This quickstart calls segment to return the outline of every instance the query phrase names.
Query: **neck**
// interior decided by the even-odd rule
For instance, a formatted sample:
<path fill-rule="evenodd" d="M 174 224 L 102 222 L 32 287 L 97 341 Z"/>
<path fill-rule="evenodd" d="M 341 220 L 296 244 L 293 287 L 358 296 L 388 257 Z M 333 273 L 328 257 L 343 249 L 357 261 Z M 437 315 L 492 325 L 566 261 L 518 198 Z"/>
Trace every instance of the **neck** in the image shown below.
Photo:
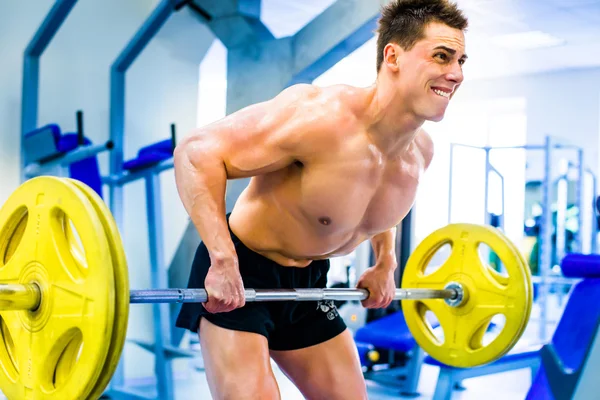
<path fill-rule="evenodd" d="M 408 147 L 419 131 L 425 120 L 417 116 L 410 108 L 410 101 L 395 89 L 389 90 L 393 83 L 387 81 L 384 76 L 378 78 L 376 83 L 369 89 L 371 93 L 368 116 L 370 116 L 370 131 L 375 145 L 387 153 L 402 151 Z"/>

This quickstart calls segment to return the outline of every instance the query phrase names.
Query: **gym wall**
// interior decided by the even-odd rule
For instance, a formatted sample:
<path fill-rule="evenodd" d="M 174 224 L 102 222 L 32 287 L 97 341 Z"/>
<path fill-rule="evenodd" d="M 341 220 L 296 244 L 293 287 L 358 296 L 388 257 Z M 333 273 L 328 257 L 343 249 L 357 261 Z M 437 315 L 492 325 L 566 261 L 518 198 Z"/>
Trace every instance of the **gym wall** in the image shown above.
<path fill-rule="evenodd" d="M 598 160 L 600 129 L 600 68 L 572 69 L 533 75 L 517 76 L 491 80 L 481 80 L 466 82 L 461 89 L 462 99 L 477 100 L 511 97 L 524 97 L 526 101 L 527 129 L 527 144 L 543 144 L 545 135 L 550 135 L 568 140 L 574 144 L 585 149 L 586 165 L 594 169 L 595 173 L 600 173 L 600 164 Z M 534 178 L 542 175 L 543 158 L 529 160 L 528 177 Z"/>
<path fill-rule="evenodd" d="M 84 110 L 84 133 L 96 144 L 109 140 L 109 81 L 111 65 L 158 2 L 146 0 L 79 0 L 40 60 L 40 89 L 38 126 L 56 122 L 65 132 L 75 132 L 75 111 Z M 124 158 L 133 158 L 140 147 L 170 137 L 170 123 L 176 123 L 179 138 L 195 128 L 197 121 L 198 85 L 198 66 L 208 46 L 198 44 L 208 31 L 186 9 L 171 17 L 127 72 Z M 52 0 L 0 1 L 0 165 L 0 202 L 4 202 L 20 183 L 20 119 L 23 51 L 53 4 Z M 129 263 L 131 288 L 149 287 L 150 283 L 145 192 L 143 182 L 136 182 L 125 187 L 124 228 L 123 236 Z M 172 175 L 166 172 L 162 177 L 163 188 L 165 243 L 165 263 L 169 263 L 187 223 L 187 217 L 179 202 Z M 127 379 L 153 376 L 153 359 L 149 352 L 128 344 L 124 352 Z M 152 342 L 152 307 L 131 307 L 128 337 Z M 103 153 L 99 158 L 103 175 L 108 173 L 108 155 Z"/>
<path fill-rule="evenodd" d="M 571 69 L 532 75 L 526 75 L 490 80 L 477 80 L 466 82 L 461 89 L 461 99 L 473 102 L 493 101 L 505 98 L 522 98 L 525 104 L 526 132 L 526 144 L 542 145 L 547 135 L 563 139 L 574 145 L 584 149 L 584 162 L 597 176 L 600 172 L 600 164 L 598 160 L 600 141 L 600 67 L 588 69 Z M 527 181 L 543 179 L 544 174 L 544 153 L 540 151 L 527 151 L 525 177 Z M 576 153 L 572 151 L 555 151 L 553 159 L 553 178 L 557 177 L 560 171 L 558 165 L 560 159 L 566 159 L 576 163 Z M 588 201 L 585 205 L 582 232 L 583 237 L 588 237 L 591 228 L 592 204 Z M 584 190 L 584 198 L 592 199 L 591 184 L 586 183 Z M 585 251 L 589 251 L 589 243 L 583 243 Z M 511 200 L 506 196 L 506 202 Z"/>

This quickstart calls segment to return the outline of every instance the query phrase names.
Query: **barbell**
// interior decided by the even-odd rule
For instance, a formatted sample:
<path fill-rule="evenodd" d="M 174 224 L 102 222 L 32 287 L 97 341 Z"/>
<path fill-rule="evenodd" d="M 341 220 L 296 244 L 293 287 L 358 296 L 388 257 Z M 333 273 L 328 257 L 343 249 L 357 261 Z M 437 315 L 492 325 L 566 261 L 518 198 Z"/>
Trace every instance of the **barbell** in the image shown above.
<path fill-rule="evenodd" d="M 359 301 L 367 299 L 369 295 L 368 291 L 364 289 L 341 288 L 331 289 L 315 289 L 245 289 L 245 302 L 287 301 L 325 301 L 329 300 L 342 301 Z M 147 289 L 143 290 L 131 290 L 129 297 L 129 303 L 135 304 L 144 303 L 202 303 L 208 301 L 208 295 L 205 289 Z M 41 291 L 39 286 L 33 282 L 28 284 L 0 284 L 0 311 L 6 311 L 25 310 L 34 311 L 39 307 L 41 300 Z M 463 297 L 463 291 L 461 285 L 457 283 L 441 290 L 425 289 L 396 289 L 394 300 L 447 299 L 450 305 L 459 305 Z"/>
<path fill-rule="evenodd" d="M 0 389 L 10 399 L 98 399 L 105 390 L 118 364 L 125 340 L 130 303 L 166 303 L 207 302 L 207 292 L 202 289 L 159 289 L 129 290 L 127 262 L 120 235 L 111 213 L 101 198 L 88 186 L 73 179 L 44 176 L 27 180 L 12 194 L 0 210 Z M 533 301 L 533 292 L 529 267 L 516 246 L 500 231 L 492 227 L 469 224 L 451 224 L 433 232 L 419 244 L 409 258 L 403 274 L 401 289 L 396 289 L 395 300 L 401 300 L 406 323 L 418 344 L 433 357 L 444 363 L 458 367 L 471 367 L 492 362 L 507 353 L 520 338 L 528 322 Z M 327 289 L 245 289 L 246 301 L 365 300 L 369 294 L 365 289 Z M 481 259 L 478 248 L 485 243 L 496 253 L 506 269 L 506 275 L 496 272 Z M 492 318 L 499 314 L 505 315 L 505 322 L 499 334 L 488 344 L 483 339 Z M 447 243 L 452 247 L 449 258 L 431 273 L 427 267 L 437 251 Z M 439 339 L 427 315 L 430 310 L 437 318 L 444 337 Z"/>

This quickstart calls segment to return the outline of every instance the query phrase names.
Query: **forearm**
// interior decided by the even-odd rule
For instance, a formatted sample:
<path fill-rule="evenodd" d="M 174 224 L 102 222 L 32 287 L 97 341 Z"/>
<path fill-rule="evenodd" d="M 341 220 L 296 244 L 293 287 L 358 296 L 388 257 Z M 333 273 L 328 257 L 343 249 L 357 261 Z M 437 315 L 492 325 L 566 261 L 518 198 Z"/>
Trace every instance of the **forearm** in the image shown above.
<path fill-rule="evenodd" d="M 395 247 L 396 233 L 397 229 L 395 227 L 371 238 L 371 243 L 375 256 L 375 267 L 390 268 L 395 269 L 397 266 Z"/>
<path fill-rule="evenodd" d="M 176 150 L 174 160 L 174 167 L 177 189 L 185 209 L 200 235 L 209 252 L 212 265 L 216 265 L 224 261 L 236 258 L 235 249 L 230 236 L 225 214 L 226 210 L 225 199 L 227 180 L 227 173 L 224 163 L 216 156 L 207 151 L 199 150 L 199 145 L 189 145 L 183 144 Z M 203 154 L 191 154 L 199 151 Z"/>

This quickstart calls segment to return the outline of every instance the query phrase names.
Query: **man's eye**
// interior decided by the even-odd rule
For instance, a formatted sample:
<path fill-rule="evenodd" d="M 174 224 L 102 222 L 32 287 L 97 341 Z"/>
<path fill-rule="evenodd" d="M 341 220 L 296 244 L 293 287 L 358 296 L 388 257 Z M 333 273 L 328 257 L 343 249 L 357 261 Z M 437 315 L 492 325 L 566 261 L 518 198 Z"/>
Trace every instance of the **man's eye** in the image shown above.
<path fill-rule="evenodd" d="M 458 61 L 459 65 L 462 65 L 460 66 L 464 65 L 465 61 L 464 59 L 461 59 Z"/>
<path fill-rule="evenodd" d="M 446 61 L 448 60 L 448 56 L 446 54 L 442 53 L 438 53 L 433 57 L 437 58 L 442 61 Z"/>

